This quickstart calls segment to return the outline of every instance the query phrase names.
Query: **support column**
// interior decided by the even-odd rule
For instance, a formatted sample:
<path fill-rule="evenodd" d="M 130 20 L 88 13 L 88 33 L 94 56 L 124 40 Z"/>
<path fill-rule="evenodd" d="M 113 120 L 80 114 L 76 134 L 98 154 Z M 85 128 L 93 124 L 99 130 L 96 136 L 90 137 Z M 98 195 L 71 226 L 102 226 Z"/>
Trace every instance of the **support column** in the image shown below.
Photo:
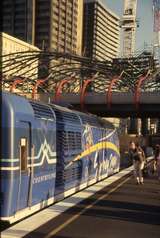
<path fill-rule="evenodd" d="M 145 136 L 149 134 L 149 122 L 148 118 L 142 118 L 141 128 L 141 132 L 143 136 Z"/>
<path fill-rule="evenodd" d="M 157 134 L 160 134 L 160 119 L 159 117 L 157 124 Z"/>
<path fill-rule="evenodd" d="M 138 119 L 136 118 L 130 118 L 130 124 L 128 130 L 128 134 L 138 134 Z"/>

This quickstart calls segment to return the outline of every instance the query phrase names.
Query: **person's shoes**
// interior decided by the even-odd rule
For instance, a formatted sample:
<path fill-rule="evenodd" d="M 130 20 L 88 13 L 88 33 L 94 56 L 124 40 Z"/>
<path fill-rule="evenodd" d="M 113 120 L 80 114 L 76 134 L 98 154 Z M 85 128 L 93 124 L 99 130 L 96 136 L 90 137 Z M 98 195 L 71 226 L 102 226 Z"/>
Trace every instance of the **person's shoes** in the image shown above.
<path fill-rule="evenodd" d="M 140 182 L 141 185 L 145 184 L 143 183 L 145 182 Z"/>

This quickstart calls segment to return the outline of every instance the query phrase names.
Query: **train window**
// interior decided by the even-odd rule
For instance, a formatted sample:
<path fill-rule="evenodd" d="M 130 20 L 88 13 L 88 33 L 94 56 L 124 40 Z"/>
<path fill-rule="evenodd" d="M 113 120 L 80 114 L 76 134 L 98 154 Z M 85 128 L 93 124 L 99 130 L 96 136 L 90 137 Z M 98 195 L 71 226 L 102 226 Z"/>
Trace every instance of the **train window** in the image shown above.
<path fill-rule="evenodd" d="M 27 146 L 28 148 L 27 143 L 28 145 L 27 140 L 26 138 L 21 138 L 20 141 L 20 156 L 21 166 L 21 170 L 22 172 L 27 170 L 27 160 L 28 152 L 27 154 L 28 149 Z"/>

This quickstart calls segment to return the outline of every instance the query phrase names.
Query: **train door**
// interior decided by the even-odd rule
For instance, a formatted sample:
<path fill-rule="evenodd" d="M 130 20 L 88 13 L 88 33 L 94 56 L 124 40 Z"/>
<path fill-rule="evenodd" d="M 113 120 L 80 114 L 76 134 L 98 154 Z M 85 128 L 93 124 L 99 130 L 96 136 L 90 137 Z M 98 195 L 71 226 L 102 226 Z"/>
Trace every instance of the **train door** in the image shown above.
<path fill-rule="evenodd" d="M 19 139 L 19 148 L 20 168 L 19 185 L 18 204 L 18 210 L 20 210 L 29 206 L 31 203 L 30 198 L 31 200 L 31 190 L 30 192 L 31 186 L 29 185 L 33 184 L 31 182 L 32 175 L 31 162 L 31 127 L 30 123 L 26 122 L 20 122 L 20 130 L 18 135 Z"/>

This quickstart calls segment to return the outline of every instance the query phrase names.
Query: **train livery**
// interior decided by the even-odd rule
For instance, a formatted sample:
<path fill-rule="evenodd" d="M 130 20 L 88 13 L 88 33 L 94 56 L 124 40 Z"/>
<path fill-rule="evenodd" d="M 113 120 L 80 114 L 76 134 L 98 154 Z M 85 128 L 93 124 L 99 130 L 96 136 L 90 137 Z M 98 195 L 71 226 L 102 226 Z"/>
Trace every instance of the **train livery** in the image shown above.
<path fill-rule="evenodd" d="M 2 146 L 0 162 L 1 178 L 1 193 L 0 204 L 1 220 L 7 221 L 12 223 L 46 207 L 106 177 L 119 171 L 120 161 L 119 146 L 119 142 L 116 130 L 112 124 L 95 116 L 72 110 L 57 105 L 49 104 L 31 100 L 11 93 L 2 92 Z"/>

